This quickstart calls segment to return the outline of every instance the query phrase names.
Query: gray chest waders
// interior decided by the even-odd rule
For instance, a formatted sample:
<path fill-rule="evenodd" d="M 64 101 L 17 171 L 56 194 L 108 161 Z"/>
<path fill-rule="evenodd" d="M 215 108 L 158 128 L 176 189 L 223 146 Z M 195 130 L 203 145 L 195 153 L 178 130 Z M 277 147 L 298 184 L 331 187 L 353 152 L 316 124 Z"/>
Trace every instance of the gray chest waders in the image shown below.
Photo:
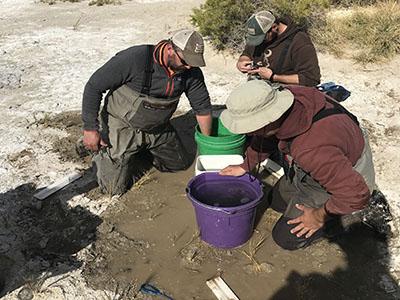
<path fill-rule="evenodd" d="M 93 158 L 97 168 L 96 173 L 99 185 L 102 190 L 111 194 L 123 194 L 133 183 L 136 171 L 130 168 L 136 166 L 132 162 L 137 153 L 143 150 L 148 150 L 153 158 L 153 166 L 162 171 L 177 171 L 185 168 L 188 164 L 185 159 L 183 147 L 177 137 L 176 133 L 169 125 L 169 121 L 176 109 L 179 98 L 160 99 L 149 96 L 151 81 L 153 58 L 152 59 L 153 47 L 149 47 L 143 75 L 143 84 L 140 92 L 132 90 L 126 84 L 108 93 L 101 115 L 102 135 L 107 141 L 109 146 L 101 149 Z"/>
<path fill-rule="evenodd" d="M 107 107 L 107 113 L 116 118 L 118 118 L 134 129 L 149 133 L 162 131 L 166 126 L 176 109 L 178 104 L 179 98 L 161 100 L 135 91 L 125 85 L 123 85 L 108 96 Z"/>
<path fill-rule="evenodd" d="M 107 96 L 106 113 L 113 115 L 115 117 L 120 119 L 134 129 L 140 130 L 144 132 L 159 132 L 164 129 L 175 111 L 177 107 L 180 97 L 161 99 L 149 96 L 151 85 L 153 66 L 153 58 L 152 56 L 154 48 L 153 46 L 149 46 L 147 50 L 147 54 L 144 71 L 141 91 L 139 92 L 133 90 L 126 85 L 124 85 L 113 91 Z"/>

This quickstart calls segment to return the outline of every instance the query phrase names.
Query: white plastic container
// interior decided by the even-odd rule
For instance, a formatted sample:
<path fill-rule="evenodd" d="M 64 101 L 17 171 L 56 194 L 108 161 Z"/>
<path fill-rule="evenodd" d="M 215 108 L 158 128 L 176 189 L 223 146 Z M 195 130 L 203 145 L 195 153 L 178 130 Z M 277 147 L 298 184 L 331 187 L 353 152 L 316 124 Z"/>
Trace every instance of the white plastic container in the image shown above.
<path fill-rule="evenodd" d="M 235 154 L 237 155 L 198 155 L 195 166 L 195 176 L 205 172 L 217 172 L 221 170 L 229 165 L 235 165 L 243 163 L 244 159 L 241 155 Z"/>
<path fill-rule="evenodd" d="M 268 171 L 274 176 L 278 179 L 284 175 L 284 171 L 282 167 L 271 159 L 267 159 L 261 163 L 259 164 L 263 167 Z"/>

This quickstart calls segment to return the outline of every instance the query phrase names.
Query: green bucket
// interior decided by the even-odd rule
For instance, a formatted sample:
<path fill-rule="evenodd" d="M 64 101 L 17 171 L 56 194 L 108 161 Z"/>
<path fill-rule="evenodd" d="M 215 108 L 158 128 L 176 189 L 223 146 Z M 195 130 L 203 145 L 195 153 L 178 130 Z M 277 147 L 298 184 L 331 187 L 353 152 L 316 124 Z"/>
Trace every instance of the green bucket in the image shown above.
<path fill-rule="evenodd" d="M 201 133 L 198 125 L 196 126 L 195 135 L 195 140 L 198 147 L 198 151 L 200 155 L 215 155 L 238 154 L 243 155 L 246 136 L 242 134 L 234 134 L 224 127 L 219 118 L 213 118 L 212 127 L 212 132 L 211 136 L 206 136 Z"/>

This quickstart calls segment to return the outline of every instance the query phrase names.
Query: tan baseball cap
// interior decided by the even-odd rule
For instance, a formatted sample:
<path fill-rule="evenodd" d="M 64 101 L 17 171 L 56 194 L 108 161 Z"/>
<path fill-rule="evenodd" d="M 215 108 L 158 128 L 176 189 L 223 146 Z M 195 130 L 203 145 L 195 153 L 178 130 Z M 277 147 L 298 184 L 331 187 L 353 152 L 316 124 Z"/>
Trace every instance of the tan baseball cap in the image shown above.
<path fill-rule="evenodd" d="M 197 31 L 184 29 L 178 31 L 172 36 L 171 40 L 173 44 L 181 50 L 183 54 L 183 58 L 187 64 L 193 67 L 201 67 L 205 66 L 204 53 L 204 42 L 203 38 Z"/>
<path fill-rule="evenodd" d="M 246 39 L 246 43 L 251 46 L 256 46 L 262 43 L 265 39 L 265 35 L 271 28 L 275 21 L 275 17 L 271 12 L 267 11 L 261 11 L 254 14 L 247 20 L 246 24 L 247 30 Z"/>

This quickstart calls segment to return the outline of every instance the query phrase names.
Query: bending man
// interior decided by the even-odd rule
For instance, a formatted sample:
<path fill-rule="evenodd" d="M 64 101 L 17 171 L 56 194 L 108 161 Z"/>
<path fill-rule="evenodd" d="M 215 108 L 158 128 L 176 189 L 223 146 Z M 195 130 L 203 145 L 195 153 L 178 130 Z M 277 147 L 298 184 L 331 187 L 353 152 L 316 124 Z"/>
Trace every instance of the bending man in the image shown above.
<path fill-rule="evenodd" d="M 140 45 L 129 48 L 118 53 L 92 75 L 85 87 L 83 96 L 82 115 L 84 127 L 83 140 L 86 147 L 97 152 L 93 159 L 96 165 L 98 182 L 102 191 L 112 194 L 123 194 L 133 182 L 133 175 L 130 171 L 133 157 L 141 151 L 146 151 L 151 154 L 154 166 L 161 171 L 172 172 L 188 168 L 190 164 L 184 148 L 169 121 L 176 109 L 182 92 L 186 94 L 194 111 L 202 133 L 209 136 L 211 129 L 211 106 L 209 96 L 200 67 L 205 66 L 204 57 L 204 42 L 200 34 L 191 30 L 180 30 L 171 39 L 161 41 L 156 45 Z M 98 117 L 102 95 L 108 91 L 99 122 Z"/>
<path fill-rule="evenodd" d="M 221 171 L 221 175 L 230 175 L 239 176 L 253 169 L 257 164 L 267 158 L 277 145 L 280 151 L 285 157 L 285 174 L 274 187 L 272 192 L 271 207 L 283 214 L 274 226 L 272 235 L 277 244 L 286 249 L 292 250 L 307 246 L 316 239 L 322 236 L 326 221 L 336 216 L 345 215 L 361 209 L 366 205 L 375 186 L 372 157 L 367 138 L 358 123 L 357 118 L 337 103 L 314 88 L 295 86 L 284 88 L 272 88 L 266 81 L 255 80 L 249 81 L 232 92 L 226 101 L 227 110 L 222 111 L 221 120 L 224 126 L 234 133 L 245 133 L 251 136 L 251 145 L 247 148 L 245 162 L 241 165 L 229 166 Z"/>

